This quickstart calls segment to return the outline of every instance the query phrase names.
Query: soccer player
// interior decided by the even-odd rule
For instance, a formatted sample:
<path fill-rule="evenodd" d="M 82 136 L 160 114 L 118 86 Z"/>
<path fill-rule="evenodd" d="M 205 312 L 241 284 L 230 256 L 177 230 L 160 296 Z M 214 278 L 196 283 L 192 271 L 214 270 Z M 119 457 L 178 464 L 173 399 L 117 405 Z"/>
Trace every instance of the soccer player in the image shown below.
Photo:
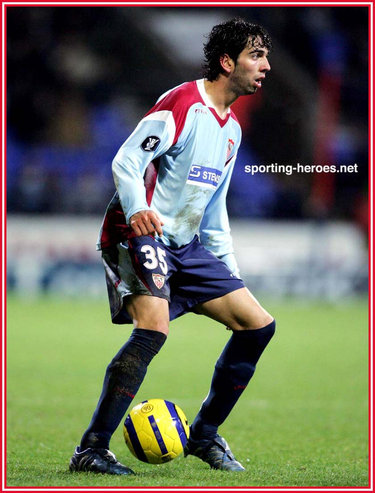
<path fill-rule="evenodd" d="M 226 206 L 226 196 L 241 137 L 240 126 L 230 106 L 239 96 L 252 95 L 260 88 L 270 67 L 268 57 L 271 46 L 270 37 L 261 26 L 236 18 L 213 27 L 204 49 L 206 61 L 205 78 L 184 83 L 162 95 L 152 109 L 146 114 L 115 156 L 112 168 L 117 191 L 106 211 L 97 246 L 102 251 L 113 324 L 134 323 L 134 331 L 107 368 L 101 395 L 92 419 L 70 461 L 70 471 L 88 471 L 122 475 L 135 474 L 131 469 L 121 464 L 109 450 L 109 442 L 144 379 L 148 365 L 164 344 L 168 333 L 169 321 L 190 311 L 208 316 L 233 332 L 216 364 L 209 392 L 192 424 L 184 453 L 199 457 L 213 468 L 228 471 L 243 471 L 243 467 L 235 458 L 226 441 L 218 433 L 218 428 L 226 419 L 253 375 L 257 362 L 275 331 L 275 321 L 243 285 L 234 256 Z"/>

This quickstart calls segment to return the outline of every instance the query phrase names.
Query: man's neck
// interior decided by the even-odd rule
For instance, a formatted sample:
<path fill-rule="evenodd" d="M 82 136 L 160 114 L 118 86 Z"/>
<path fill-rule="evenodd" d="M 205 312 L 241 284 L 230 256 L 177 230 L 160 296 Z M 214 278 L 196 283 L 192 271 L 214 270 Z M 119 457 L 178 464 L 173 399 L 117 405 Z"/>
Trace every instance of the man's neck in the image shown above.
<path fill-rule="evenodd" d="M 236 100 L 238 96 L 232 91 L 228 87 L 227 81 L 225 77 L 220 77 L 213 81 L 204 80 L 204 87 L 207 95 L 210 101 L 218 114 L 221 118 L 225 118 L 231 105 Z"/>

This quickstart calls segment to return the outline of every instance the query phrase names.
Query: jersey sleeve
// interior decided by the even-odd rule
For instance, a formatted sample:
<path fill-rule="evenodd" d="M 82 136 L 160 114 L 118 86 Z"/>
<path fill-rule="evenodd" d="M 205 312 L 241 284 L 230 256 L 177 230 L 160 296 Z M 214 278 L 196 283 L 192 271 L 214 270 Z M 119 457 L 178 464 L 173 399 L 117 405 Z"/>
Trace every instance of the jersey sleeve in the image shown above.
<path fill-rule="evenodd" d="M 226 263 L 230 270 L 239 278 L 239 269 L 233 251 L 233 244 L 231 235 L 227 210 L 226 205 L 226 197 L 236 158 L 236 154 L 232 158 L 224 170 L 224 175 L 222 180 L 207 206 L 200 226 L 200 240 L 203 245 L 215 255 Z"/>
<path fill-rule="evenodd" d="M 176 128 L 172 111 L 164 110 L 149 112 L 141 121 L 133 132 L 120 148 L 115 157 L 112 163 L 112 169 L 114 180 L 124 214 L 128 225 L 131 216 L 140 211 L 149 209 L 146 198 L 146 191 L 143 178 L 147 167 L 151 161 L 157 158 L 167 151 L 171 146 L 175 138 Z"/>

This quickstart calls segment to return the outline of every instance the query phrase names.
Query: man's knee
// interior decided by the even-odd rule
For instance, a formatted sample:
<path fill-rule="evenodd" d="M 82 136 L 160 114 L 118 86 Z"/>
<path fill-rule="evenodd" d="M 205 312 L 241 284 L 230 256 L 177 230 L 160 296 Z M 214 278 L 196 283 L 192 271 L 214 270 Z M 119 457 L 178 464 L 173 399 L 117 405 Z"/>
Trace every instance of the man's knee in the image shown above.
<path fill-rule="evenodd" d="M 272 318 L 271 322 L 265 326 L 261 328 L 264 335 L 265 334 L 267 337 L 269 341 L 273 336 L 275 334 L 276 328 L 276 323 L 275 319 Z"/>
<path fill-rule="evenodd" d="M 167 337 L 169 333 L 169 320 L 167 320 L 163 317 L 157 318 L 158 317 L 153 317 L 148 314 L 145 314 L 140 316 L 133 319 L 133 324 L 135 329 L 146 329 L 162 333 Z"/>
<path fill-rule="evenodd" d="M 276 329 L 276 322 L 274 318 L 269 314 L 267 312 L 267 316 L 264 317 L 260 322 L 259 327 L 253 330 L 264 329 L 265 329 L 271 334 L 271 338 L 274 334 Z"/>
<path fill-rule="evenodd" d="M 265 328 L 269 326 L 274 328 L 272 329 L 274 334 L 276 325 L 273 317 L 269 313 L 265 311 L 260 312 L 256 314 L 252 314 L 245 318 L 240 320 L 236 320 L 234 324 L 229 328 L 235 331 L 250 330 L 256 330 Z"/>
<path fill-rule="evenodd" d="M 133 322 L 135 328 L 152 330 L 155 331 L 160 332 L 167 336 L 169 332 L 169 308 L 167 300 L 152 296 L 138 295 L 134 295 L 126 298 L 126 304 L 127 310 Z"/>
<path fill-rule="evenodd" d="M 151 320 L 147 321 L 145 321 L 141 323 L 137 323 L 137 324 L 135 323 L 139 321 L 134 321 L 134 326 L 135 328 L 152 330 L 158 332 L 159 332 L 167 336 L 169 335 L 169 323 L 163 320 L 155 320 L 149 321 Z"/>

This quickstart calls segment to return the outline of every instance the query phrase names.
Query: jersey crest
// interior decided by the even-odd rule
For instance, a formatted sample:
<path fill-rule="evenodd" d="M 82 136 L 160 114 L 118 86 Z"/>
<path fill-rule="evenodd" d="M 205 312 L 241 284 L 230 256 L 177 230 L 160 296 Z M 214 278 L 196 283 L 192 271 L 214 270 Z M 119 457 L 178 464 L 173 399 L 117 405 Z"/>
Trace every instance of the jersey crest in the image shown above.
<path fill-rule="evenodd" d="M 232 139 L 228 139 L 227 153 L 226 158 L 226 160 L 227 162 L 229 158 L 234 146 L 234 141 Z"/>

